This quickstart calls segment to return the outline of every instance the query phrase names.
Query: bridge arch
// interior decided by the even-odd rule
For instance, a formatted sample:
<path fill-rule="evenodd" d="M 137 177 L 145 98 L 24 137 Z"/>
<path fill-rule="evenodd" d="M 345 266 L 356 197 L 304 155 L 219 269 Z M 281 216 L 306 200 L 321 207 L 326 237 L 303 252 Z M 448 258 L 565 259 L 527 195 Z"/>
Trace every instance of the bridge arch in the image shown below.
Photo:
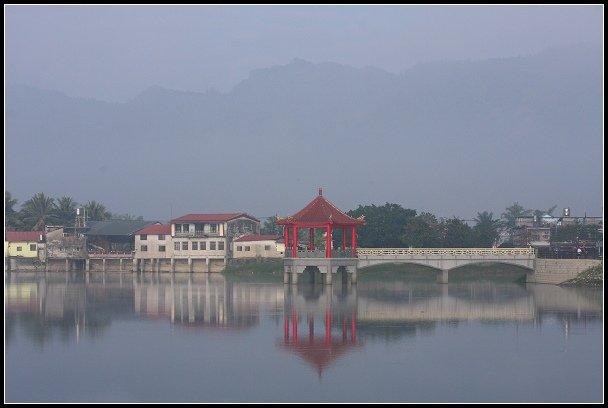
<path fill-rule="evenodd" d="M 358 267 L 363 268 L 369 266 L 390 263 L 408 263 L 426 266 L 438 270 L 437 282 L 448 283 L 448 271 L 467 265 L 489 263 L 498 263 L 523 267 L 531 273 L 534 271 L 535 252 L 533 248 L 359 248 L 358 255 Z"/>

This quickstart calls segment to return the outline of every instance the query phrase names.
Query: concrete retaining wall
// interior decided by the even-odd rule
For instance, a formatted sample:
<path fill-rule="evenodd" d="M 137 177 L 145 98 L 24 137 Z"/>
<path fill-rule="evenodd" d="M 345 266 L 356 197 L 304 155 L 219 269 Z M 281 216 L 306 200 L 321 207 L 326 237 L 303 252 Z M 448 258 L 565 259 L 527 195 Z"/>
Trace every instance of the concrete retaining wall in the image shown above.
<path fill-rule="evenodd" d="M 574 278 L 581 272 L 589 268 L 599 265 L 602 260 L 576 259 L 535 259 L 535 273 L 527 275 L 527 283 L 537 283 L 560 284 L 570 279 Z"/>

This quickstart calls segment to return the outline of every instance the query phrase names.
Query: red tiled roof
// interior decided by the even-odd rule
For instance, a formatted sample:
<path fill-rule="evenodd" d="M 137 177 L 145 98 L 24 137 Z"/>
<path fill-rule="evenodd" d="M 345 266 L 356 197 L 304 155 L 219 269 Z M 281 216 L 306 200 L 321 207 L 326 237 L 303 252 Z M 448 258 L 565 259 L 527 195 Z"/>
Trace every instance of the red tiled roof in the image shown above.
<path fill-rule="evenodd" d="M 321 189 L 318 196 L 314 199 L 305 207 L 294 215 L 279 219 L 275 222 L 280 225 L 291 224 L 328 224 L 326 223 L 341 225 L 361 225 L 366 222 L 361 218 L 354 218 L 349 216 L 340 210 L 322 196 Z"/>
<path fill-rule="evenodd" d="M 316 368 L 317 374 L 321 377 L 323 370 L 339 357 L 351 350 L 361 347 L 355 343 L 348 343 L 343 341 L 339 343 L 326 344 L 324 338 L 316 338 L 314 339 L 308 339 L 294 343 L 285 343 L 281 346 L 286 350 L 294 352 L 299 356 Z"/>
<path fill-rule="evenodd" d="M 171 223 L 190 222 L 225 222 L 241 217 L 245 217 L 250 219 L 254 221 L 260 221 L 255 218 L 245 213 L 222 213 L 218 214 L 188 214 L 175 219 L 171 220 Z"/>
<path fill-rule="evenodd" d="M 164 225 L 158 224 L 154 225 L 151 225 L 141 229 L 135 232 L 134 235 L 140 235 L 144 234 L 149 235 L 170 235 L 171 233 L 171 225 L 169 224 Z"/>
<path fill-rule="evenodd" d="M 271 240 L 273 241 L 278 239 L 280 237 L 277 235 L 248 235 L 235 239 L 234 242 L 241 242 L 260 241 Z"/>
<path fill-rule="evenodd" d="M 6 231 L 5 240 L 9 242 L 38 242 L 41 234 L 45 237 L 45 231 Z"/>

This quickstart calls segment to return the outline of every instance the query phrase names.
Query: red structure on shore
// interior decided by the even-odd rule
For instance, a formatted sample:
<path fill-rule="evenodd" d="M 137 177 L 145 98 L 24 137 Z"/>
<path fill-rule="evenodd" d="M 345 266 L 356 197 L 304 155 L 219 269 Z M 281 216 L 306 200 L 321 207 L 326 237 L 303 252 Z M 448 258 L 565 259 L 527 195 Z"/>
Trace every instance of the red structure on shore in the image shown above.
<path fill-rule="evenodd" d="M 320 379 L 323 372 L 331 363 L 344 354 L 354 349 L 362 347 L 357 341 L 357 333 L 356 312 L 354 311 L 349 315 L 339 315 L 335 317 L 340 328 L 341 337 L 332 336 L 332 313 L 330 309 L 326 310 L 323 322 L 323 326 L 324 332 L 322 336 L 315 336 L 315 316 L 311 314 L 306 315 L 307 323 L 308 335 L 298 337 L 298 323 L 299 317 L 296 309 L 292 309 L 291 314 L 285 310 L 284 325 L 284 338 L 281 347 L 288 351 L 293 352 L 314 367 Z"/>
<path fill-rule="evenodd" d="M 291 216 L 277 219 L 277 225 L 283 225 L 284 229 L 285 249 L 285 283 L 288 283 L 290 273 L 292 283 L 297 283 L 297 274 L 303 272 L 306 267 L 316 267 L 315 271 L 326 274 L 326 283 L 331 283 L 331 274 L 341 267 L 343 271 L 349 268 L 356 280 L 356 262 L 357 254 L 356 227 L 365 224 L 364 218 L 354 218 L 347 215 L 323 197 L 322 189 L 318 189 L 320 194 L 301 210 Z M 316 248 L 315 241 L 315 229 L 324 230 L 324 243 L 320 248 Z M 333 234 L 335 229 L 341 230 L 341 243 L 339 248 L 333 248 Z M 303 230 L 308 231 L 307 238 L 300 240 L 299 234 Z"/>

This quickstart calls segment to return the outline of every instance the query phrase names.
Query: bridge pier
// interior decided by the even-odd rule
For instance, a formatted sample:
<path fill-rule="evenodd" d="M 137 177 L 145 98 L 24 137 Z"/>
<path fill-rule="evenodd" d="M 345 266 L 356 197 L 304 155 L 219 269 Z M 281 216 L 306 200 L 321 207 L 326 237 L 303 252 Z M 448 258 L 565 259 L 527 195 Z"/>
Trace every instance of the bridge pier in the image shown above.
<path fill-rule="evenodd" d="M 448 270 L 446 269 L 444 270 L 440 270 L 437 274 L 437 283 L 446 284 L 448 283 Z"/>
<path fill-rule="evenodd" d="M 333 274 L 343 270 L 349 281 L 356 284 L 357 280 L 357 258 L 286 258 L 284 261 L 284 268 L 283 283 L 297 284 L 298 278 L 298 274 L 308 271 L 312 275 L 311 280 L 311 284 L 319 284 L 332 285 L 333 281 Z"/>

